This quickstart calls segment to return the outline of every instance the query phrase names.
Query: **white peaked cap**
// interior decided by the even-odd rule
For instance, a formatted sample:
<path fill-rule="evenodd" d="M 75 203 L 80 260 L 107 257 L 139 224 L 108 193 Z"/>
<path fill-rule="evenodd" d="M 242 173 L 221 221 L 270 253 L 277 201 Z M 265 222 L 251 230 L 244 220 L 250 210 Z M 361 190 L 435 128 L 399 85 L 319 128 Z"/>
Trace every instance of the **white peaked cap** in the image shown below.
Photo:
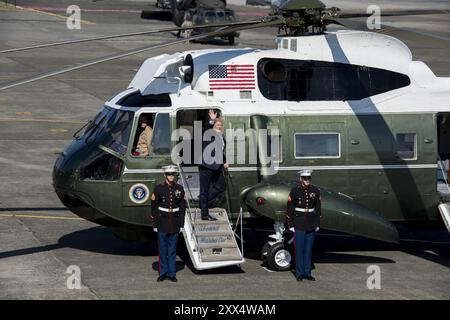
<path fill-rule="evenodd" d="M 169 166 L 163 166 L 162 168 L 164 171 L 164 173 L 174 173 L 178 172 L 178 170 L 176 166 L 172 165 L 167 165 Z"/>
<path fill-rule="evenodd" d="M 309 169 L 305 169 L 297 172 L 299 173 L 301 177 L 306 177 L 311 176 L 313 171 Z"/>

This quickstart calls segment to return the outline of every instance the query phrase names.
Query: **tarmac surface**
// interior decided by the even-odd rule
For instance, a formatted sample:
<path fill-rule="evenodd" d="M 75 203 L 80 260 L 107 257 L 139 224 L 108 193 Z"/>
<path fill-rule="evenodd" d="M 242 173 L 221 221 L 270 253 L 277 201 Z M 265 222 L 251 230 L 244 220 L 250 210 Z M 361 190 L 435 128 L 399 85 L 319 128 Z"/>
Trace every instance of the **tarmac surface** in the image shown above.
<path fill-rule="evenodd" d="M 97 113 L 106 99 L 126 87 L 145 58 L 164 53 L 189 49 L 228 48 L 226 42 L 216 41 L 211 44 L 181 44 L 132 56 L 6 90 L 0 92 L 0 299 L 307 299 L 450 299 L 450 237 L 443 226 L 399 227 L 402 240 L 399 246 L 355 237 L 322 232 L 317 238 L 314 257 L 316 282 L 296 282 L 291 272 L 270 272 L 261 266 L 258 252 L 267 239 L 267 233 L 246 231 L 245 262 L 241 268 L 229 268 L 199 273 L 193 271 L 184 246 L 180 243 L 178 283 L 156 283 L 157 272 L 152 268 L 157 259 L 156 245 L 122 241 L 114 236 L 111 231 L 79 218 L 62 206 L 51 185 L 52 168 L 57 155 L 72 141 L 72 134 Z M 138 31 L 173 25 L 167 22 L 140 19 L 141 10 L 151 7 L 148 1 L 136 0 L 89 1 L 77 0 L 46 1 L 42 0 L 16 0 L 19 9 L 5 3 L 0 2 L 0 50 L 63 40 Z M 139 36 L 12 53 L 0 54 L 0 85 L 16 80 L 149 44 L 175 39 L 175 33 L 162 33 L 149 36 Z M 384 18 L 382 32 L 401 39 L 411 48 L 415 60 L 423 60 L 439 76 L 450 76 L 450 15 L 444 14 Z M 242 32 L 236 47 L 274 48 L 275 28 Z M 65 7 L 76 4 L 83 8 L 81 30 L 67 30 Z M 381 289 L 369 290 L 366 284 L 369 275 L 366 270 L 372 265 L 379 265 L 381 273 Z M 81 289 L 67 289 L 68 267 L 74 265 L 80 267 L 82 284 Z M 264 7 L 236 8 L 241 19 L 254 18 L 268 11 Z M 429 1 L 427 10 L 435 3 L 440 8 L 450 8 L 450 3 L 443 1 Z M 351 0 L 342 4 L 352 6 Z"/>

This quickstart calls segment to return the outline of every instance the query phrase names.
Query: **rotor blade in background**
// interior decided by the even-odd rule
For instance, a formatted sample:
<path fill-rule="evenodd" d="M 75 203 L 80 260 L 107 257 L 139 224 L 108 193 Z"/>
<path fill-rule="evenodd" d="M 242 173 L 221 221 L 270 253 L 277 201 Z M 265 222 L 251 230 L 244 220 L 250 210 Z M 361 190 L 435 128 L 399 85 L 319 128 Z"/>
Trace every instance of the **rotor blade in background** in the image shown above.
<path fill-rule="evenodd" d="M 55 71 L 40 74 L 33 77 L 20 80 L 4 85 L 0 85 L 0 91 L 36 81 L 58 75 L 106 62 L 118 59 L 150 50 L 166 47 L 171 45 L 188 41 L 218 36 L 238 31 L 265 27 L 279 25 L 283 23 L 284 19 L 276 19 L 271 21 L 255 23 L 252 25 L 240 26 L 224 28 L 206 33 L 201 34 L 189 37 L 166 42 L 155 45 L 142 47 L 117 54 L 108 56 L 75 66 Z"/>
<path fill-rule="evenodd" d="M 64 45 L 87 42 L 101 40 L 133 36 L 140 35 L 151 34 L 163 32 L 182 31 L 186 30 L 193 29 L 193 27 L 173 27 L 169 28 L 164 28 L 156 30 L 152 30 L 137 32 L 95 37 L 74 40 L 70 40 L 51 43 L 36 45 L 28 46 L 26 47 L 9 49 L 0 51 L 0 54 L 5 53 L 15 52 L 48 47 L 60 46 Z M 253 20 L 238 22 L 227 23 L 213 24 L 208 24 L 198 25 L 194 27 L 195 29 L 212 28 L 216 28 L 233 26 L 237 26 L 248 25 L 257 23 L 264 22 L 264 19 L 259 19 L 257 20 Z"/>
<path fill-rule="evenodd" d="M 355 20 L 347 18 L 345 19 L 333 18 L 331 19 L 327 18 L 326 21 L 332 24 L 335 24 L 343 26 L 349 29 L 356 30 L 387 34 L 388 36 L 390 31 L 399 31 L 412 33 L 431 38 L 437 39 L 443 41 L 450 42 L 450 38 L 440 35 L 422 31 L 411 28 L 404 27 L 400 26 L 396 26 L 396 22 L 381 22 L 381 29 L 369 29 L 366 21 Z"/>
<path fill-rule="evenodd" d="M 443 14 L 449 14 L 450 10 L 446 10 L 442 9 L 443 10 L 411 10 L 389 11 L 383 11 L 382 9 L 380 16 L 387 16 L 385 17 L 394 16 L 401 16 L 420 15 Z M 348 18 L 352 18 L 369 17 L 373 16 L 373 13 L 344 13 L 340 14 L 340 12 L 337 17 L 338 18 L 346 19 Z"/>
<path fill-rule="evenodd" d="M 366 21 L 362 21 L 354 20 L 347 18 L 343 19 L 339 18 L 326 18 L 323 20 L 327 22 L 330 24 L 335 24 L 354 30 L 362 30 L 360 31 L 368 30 L 367 23 Z"/>

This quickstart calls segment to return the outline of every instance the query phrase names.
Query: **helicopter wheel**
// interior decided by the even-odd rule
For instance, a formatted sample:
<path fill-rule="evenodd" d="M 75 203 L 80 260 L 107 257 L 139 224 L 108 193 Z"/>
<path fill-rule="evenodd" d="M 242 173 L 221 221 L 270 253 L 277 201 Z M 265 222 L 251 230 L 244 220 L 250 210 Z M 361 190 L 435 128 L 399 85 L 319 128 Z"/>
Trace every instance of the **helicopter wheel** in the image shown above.
<path fill-rule="evenodd" d="M 285 245 L 281 242 L 277 242 L 271 246 L 268 243 L 263 247 L 263 251 L 268 244 L 266 258 L 263 260 L 271 270 L 278 271 L 287 271 L 291 269 L 292 256 L 290 252 Z"/>
<path fill-rule="evenodd" d="M 264 244 L 263 248 L 261 250 L 261 259 L 264 265 L 267 261 L 267 257 L 270 246 L 270 243 L 268 242 L 265 244 Z"/>
<path fill-rule="evenodd" d="M 229 45 L 234 45 L 235 43 L 235 37 L 234 36 L 230 36 L 228 37 Z"/>

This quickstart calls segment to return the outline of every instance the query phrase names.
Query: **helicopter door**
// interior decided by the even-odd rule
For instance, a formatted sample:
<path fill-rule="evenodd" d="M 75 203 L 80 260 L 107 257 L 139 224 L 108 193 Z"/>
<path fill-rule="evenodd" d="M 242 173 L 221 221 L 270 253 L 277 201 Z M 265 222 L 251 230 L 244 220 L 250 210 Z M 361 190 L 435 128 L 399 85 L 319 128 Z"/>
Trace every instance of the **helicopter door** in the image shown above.
<path fill-rule="evenodd" d="M 183 160 L 181 164 L 183 175 L 187 184 L 188 190 L 187 195 L 188 199 L 196 199 L 199 194 L 200 186 L 198 168 L 199 161 L 201 161 L 201 154 L 197 156 L 194 140 L 197 134 L 194 130 L 201 130 L 202 134 L 208 127 L 208 122 L 209 118 L 208 115 L 209 109 L 188 109 L 184 110 L 182 109 L 177 111 L 176 118 L 176 129 L 182 129 L 190 134 L 190 157 L 188 158 L 183 154 L 184 150 L 180 150 L 180 155 Z M 218 108 L 213 110 L 217 113 L 217 117 L 221 117 L 221 112 Z"/>
<path fill-rule="evenodd" d="M 171 163 L 171 133 L 170 116 L 168 112 L 149 113 L 145 112 L 136 116 L 134 121 L 132 137 L 128 153 L 125 162 L 125 168 L 122 177 L 122 197 L 124 206 L 139 206 L 148 208 L 150 204 L 150 195 L 153 190 L 156 183 L 162 179 L 162 174 L 161 167 Z"/>
<path fill-rule="evenodd" d="M 439 113 L 436 118 L 437 118 L 438 144 L 439 163 L 438 174 L 438 183 L 450 184 L 450 169 L 449 171 L 450 163 L 450 113 Z M 447 188 L 443 188 L 443 190 L 448 190 Z"/>

